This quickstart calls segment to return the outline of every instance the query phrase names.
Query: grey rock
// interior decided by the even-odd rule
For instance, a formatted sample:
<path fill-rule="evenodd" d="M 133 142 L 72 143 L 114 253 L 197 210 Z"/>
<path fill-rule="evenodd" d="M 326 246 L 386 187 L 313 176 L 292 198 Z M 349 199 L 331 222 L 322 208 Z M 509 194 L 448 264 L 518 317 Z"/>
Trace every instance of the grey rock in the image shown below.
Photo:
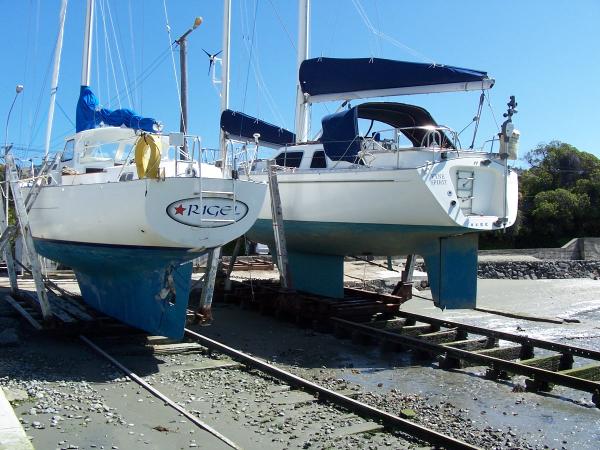
<path fill-rule="evenodd" d="M 10 402 L 27 400 L 29 397 L 26 391 L 20 389 L 14 388 L 9 388 L 6 387 L 2 388 L 8 401 Z"/>

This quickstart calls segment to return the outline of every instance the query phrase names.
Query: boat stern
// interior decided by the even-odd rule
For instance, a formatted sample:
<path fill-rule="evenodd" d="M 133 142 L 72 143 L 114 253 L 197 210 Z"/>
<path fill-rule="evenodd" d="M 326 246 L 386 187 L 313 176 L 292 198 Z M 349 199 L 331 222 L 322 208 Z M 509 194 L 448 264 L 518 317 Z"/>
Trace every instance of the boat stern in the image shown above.
<path fill-rule="evenodd" d="M 450 219 L 458 226 L 463 227 L 470 231 L 492 231 L 506 228 L 514 224 L 517 216 L 518 204 L 518 178 L 516 172 L 505 165 L 504 161 L 492 157 L 488 154 L 472 154 L 461 157 L 457 151 L 457 157 L 453 158 L 446 156 L 446 160 L 422 169 L 422 175 L 424 180 L 442 208 L 446 211 Z"/>

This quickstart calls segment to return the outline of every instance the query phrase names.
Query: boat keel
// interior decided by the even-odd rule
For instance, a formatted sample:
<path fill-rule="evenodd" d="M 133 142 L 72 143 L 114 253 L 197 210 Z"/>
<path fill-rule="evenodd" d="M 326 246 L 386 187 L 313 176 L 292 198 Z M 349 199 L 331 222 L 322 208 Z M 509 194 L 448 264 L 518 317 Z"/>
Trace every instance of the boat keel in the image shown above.
<path fill-rule="evenodd" d="M 475 232 L 456 236 L 439 237 L 415 248 L 414 253 L 424 256 L 430 287 L 435 305 L 442 309 L 476 308 L 477 284 L 478 236 Z M 292 288 L 300 291 L 335 298 L 344 298 L 344 256 L 335 255 L 295 252 L 288 252 L 288 257 Z"/>
<path fill-rule="evenodd" d="M 139 328 L 153 334 L 179 339 L 183 338 L 190 287 L 192 268 L 191 258 L 196 257 L 183 249 L 132 248 L 69 243 L 36 239 L 36 251 L 44 256 L 60 262 L 72 268 L 77 278 L 84 301 L 97 310 L 134 327 Z"/>
<path fill-rule="evenodd" d="M 343 298 L 344 294 L 343 278 L 344 276 L 344 257 L 337 255 L 328 255 L 308 253 L 292 252 L 288 252 L 288 260 L 291 277 L 291 285 L 297 290 L 330 297 L 335 298 Z"/>
<path fill-rule="evenodd" d="M 478 234 L 470 233 L 457 236 L 441 237 L 428 249 L 421 252 L 424 258 L 433 299 L 436 306 L 445 309 L 476 308 L 478 257 Z"/>

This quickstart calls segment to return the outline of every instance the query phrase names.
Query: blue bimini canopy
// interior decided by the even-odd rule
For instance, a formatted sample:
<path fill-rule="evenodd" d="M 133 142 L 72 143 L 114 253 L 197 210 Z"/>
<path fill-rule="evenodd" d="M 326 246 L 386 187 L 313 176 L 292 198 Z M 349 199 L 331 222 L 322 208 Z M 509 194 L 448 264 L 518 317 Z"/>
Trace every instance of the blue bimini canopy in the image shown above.
<path fill-rule="evenodd" d="M 133 111 L 129 109 L 123 109 L 111 110 L 99 107 L 97 98 L 88 86 L 81 86 L 80 95 L 77 105 L 76 116 L 76 132 L 82 131 L 95 128 L 101 123 L 111 126 L 124 126 L 128 128 L 150 132 L 156 132 L 161 130 L 162 126 L 159 122 L 152 118 L 145 118 L 138 115 Z"/>
<path fill-rule="evenodd" d="M 357 108 L 355 107 L 343 111 L 326 116 L 322 120 L 322 134 L 321 139 L 325 153 L 333 161 L 345 161 L 353 163 L 358 163 L 358 153 L 360 149 L 360 141 L 357 116 Z"/>
<path fill-rule="evenodd" d="M 239 112 L 234 111 L 227 109 L 221 115 L 220 127 L 223 131 L 229 134 L 230 137 L 241 140 L 254 139 L 254 133 L 260 133 L 259 142 L 264 145 L 274 147 L 280 147 L 295 142 L 295 134 L 285 129 Z"/>
<path fill-rule="evenodd" d="M 375 97 L 431 93 L 488 89 L 494 85 L 494 79 L 488 77 L 486 72 L 443 65 L 408 62 L 376 58 L 339 59 L 335 58 L 316 58 L 303 61 L 299 71 L 299 81 L 303 93 L 308 94 L 308 103 Z"/>

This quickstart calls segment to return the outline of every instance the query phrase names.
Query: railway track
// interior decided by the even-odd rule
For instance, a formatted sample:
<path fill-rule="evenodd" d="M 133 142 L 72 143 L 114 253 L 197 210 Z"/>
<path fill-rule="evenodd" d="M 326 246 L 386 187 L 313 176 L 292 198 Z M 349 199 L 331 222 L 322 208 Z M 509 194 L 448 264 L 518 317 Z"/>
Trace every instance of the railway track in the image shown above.
<path fill-rule="evenodd" d="M 441 369 L 461 369 L 471 366 L 485 366 L 487 379 L 506 379 L 513 375 L 525 375 L 525 388 L 532 392 L 549 392 L 558 385 L 589 393 L 592 402 L 600 408 L 600 351 L 530 337 L 526 335 L 504 332 L 487 328 L 400 310 L 401 299 L 393 296 L 355 289 L 346 289 L 346 297 L 342 300 L 301 294 L 279 289 L 277 284 L 267 281 L 253 284 L 236 282 L 232 291 L 221 298 L 239 303 L 245 307 L 255 307 L 266 313 L 288 317 L 303 325 L 309 325 L 320 331 L 331 332 L 340 338 L 351 338 L 357 343 L 382 345 L 399 351 L 408 350 L 420 358 L 436 358 Z M 112 329 L 117 334 L 124 326 L 116 321 L 101 315 L 75 300 L 51 294 L 50 299 L 59 329 L 69 329 L 73 332 L 96 332 L 98 323 L 106 333 Z M 25 292 L 19 299 L 8 297 L 8 301 L 35 327 L 42 328 L 39 324 L 40 314 L 30 293 Z"/>
<path fill-rule="evenodd" d="M 470 366 L 488 366 L 486 376 L 491 379 L 504 379 L 514 374 L 525 375 L 527 390 L 547 392 L 556 384 L 590 393 L 595 406 L 600 406 L 600 352 L 593 350 L 398 310 L 401 302 L 397 298 L 349 288 L 343 301 L 282 291 L 272 283 L 255 283 L 250 287 L 243 283 L 235 283 L 233 292 L 225 297 L 230 301 L 241 301 L 244 306 L 258 307 L 261 311 L 291 318 L 300 323 L 311 325 L 320 331 L 329 331 L 341 338 L 352 338 L 356 343 L 381 345 L 391 350 L 410 351 L 422 358 L 437 358 L 442 369 L 464 368 Z M 179 343 L 166 342 L 160 337 L 143 337 L 144 344 L 131 346 L 134 354 L 151 350 L 149 357 L 168 354 L 177 356 L 197 352 L 204 354 L 214 351 L 228 356 L 234 360 L 215 364 L 201 370 L 217 371 L 229 379 L 239 379 L 251 384 L 255 378 L 273 382 L 273 392 L 283 392 L 297 399 L 283 406 L 268 405 L 265 410 L 280 409 L 286 419 L 279 420 L 273 430 L 285 429 L 291 424 L 285 422 L 298 407 L 326 408 L 322 424 L 316 421 L 308 428 L 303 428 L 304 434 L 294 432 L 294 440 L 311 439 L 311 434 L 333 433 L 332 422 L 340 439 L 358 433 L 369 432 L 396 439 L 406 445 L 402 438 L 417 439 L 444 448 L 475 448 L 466 443 L 358 401 L 350 396 L 316 384 L 188 329 L 186 333 L 187 342 Z M 96 313 L 73 298 L 52 298 L 56 321 L 73 333 L 95 332 L 96 336 L 85 336 L 81 338 L 107 357 L 132 379 L 143 385 L 144 381 L 110 353 L 124 354 L 123 342 L 137 336 L 134 331 Z M 232 448 L 239 448 L 240 444 L 200 418 L 203 412 L 182 410 L 182 399 L 173 399 L 149 384 L 146 389 L 201 428 L 212 433 Z M 36 328 L 44 328 L 37 321 L 37 312 L 31 298 L 24 296 L 10 301 Z M 266 431 L 245 415 L 244 426 L 258 433 Z M 269 404 L 264 396 L 262 407 Z"/>
<path fill-rule="evenodd" d="M 437 358 L 441 369 L 460 369 L 472 366 L 487 366 L 486 377 L 490 379 L 506 379 L 513 375 L 526 375 L 525 388 L 533 392 L 550 392 L 554 385 L 560 385 L 591 394 L 590 400 L 600 408 L 600 351 L 530 337 L 404 311 L 400 310 L 401 298 L 355 289 L 347 289 L 345 298 L 340 300 L 279 290 L 276 284 L 271 282 L 255 283 L 251 287 L 247 283 L 238 283 L 232 292 L 223 297 L 228 301 L 237 301 L 246 306 L 253 305 L 264 312 L 290 317 L 298 323 L 311 325 L 320 331 L 331 332 L 340 338 L 352 338 L 354 342 L 366 344 L 372 343 L 400 351 L 410 350 L 420 358 Z"/>
<path fill-rule="evenodd" d="M 242 448 L 242 445 L 199 418 L 199 411 L 191 412 L 182 407 L 180 402 L 174 400 L 128 368 L 111 353 L 128 354 L 144 351 L 151 357 L 157 354 L 183 355 L 182 354 L 215 352 L 229 356 L 231 360 L 219 360 L 209 369 L 221 371 L 220 378 L 244 380 L 243 384 L 250 385 L 275 379 L 273 386 L 274 395 L 269 399 L 264 398 L 255 416 L 261 418 L 261 410 L 277 410 L 281 419 L 269 429 L 280 429 L 291 428 L 297 419 L 305 413 L 304 409 L 310 407 L 320 420 L 311 422 L 310 427 L 298 430 L 287 439 L 286 445 L 302 444 L 294 441 L 311 441 L 324 432 L 331 434 L 331 438 L 340 439 L 357 434 L 368 433 L 378 433 L 392 447 L 404 446 L 408 443 L 423 442 L 442 448 L 473 449 L 477 447 L 395 415 L 376 408 L 289 372 L 250 355 L 202 335 L 190 329 L 185 329 L 186 343 L 169 343 L 158 337 L 146 337 L 130 348 L 124 351 L 122 342 L 131 341 L 132 335 L 114 335 L 98 336 L 92 339 L 82 335 L 80 339 L 100 355 L 108 360 L 131 379 L 196 425 L 216 437 L 231 448 Z M 249 422 L 241 422 L 240 429 L 247 427 Z M 246 444 L 252 440 L 247 438 Z"/>
<path fill-rule="evenodd" d="M 172 408 L 196 426 L 211 434 L 230 448 L 263 447 L 254 437 L 267 432 L 273 436 L 274 448 L 286 445 L 308 448 L 313 442 L 322 447 L 346 443 L 353 447 L 367 445 L 379 439 L 382 445 L 398 448 L 425 443 L 441 448 L 474 449 L 478 447 L 352 398 L 349 393 L 335 391 L 186 328 L 184 342 L 174 342 L 159 336 L 149 336 L 96 313 L 72 298 L 53 298 L 55 320 L 61 323 L 48 331 L 72 334 L 82 331 L 90 334 L 80 334 L 78 338 L 168 407 Z M 128 367 L 126 360 L 135 358 L 135 366 L 145 365 L 139 358 L 146 358 L 149 366 L 156 366 L 156 358 L 179 358 L 178 364 L 172 371 L 170 381 L 159 389 L 161 374 L 140 376 Z M 213 398 L 192 410 L 184 407 L 186 399 L 172 380 L 180 380 L 172 372 L 197 373 L 197 385 L 193 390 L 196 397 Z M 38 330 L 45 330 L 29 294 L 16 298 L 7 296 L 9 303 L 27 317 L 30 324 Z M 225 397 L 224 390 L 229 390 L 230 405 L 214 402 L 217 395 Z M 212 423 L 201 417 L 216 412 L 230 418 L 210 417 Z M 276 411 L 276 417 L 269 419 L 269 427 L 265 429 L 263 418 Z M 218 423 L 227 423 L 226 431 L 220 430 Z M 216 353 L 229 357 L 212 359 Z M 254 393 L 248 386 L 257 387 L 259 394 Z M 189 383 L 189 378 L 182 376 L 183 384 Z M 228 380 L 221 386 L 215 380 Z M 239 411 L 247 409 L 247 413 L 243 416 Z M 198 365 L 198 354 L 203 361 Z"/>

